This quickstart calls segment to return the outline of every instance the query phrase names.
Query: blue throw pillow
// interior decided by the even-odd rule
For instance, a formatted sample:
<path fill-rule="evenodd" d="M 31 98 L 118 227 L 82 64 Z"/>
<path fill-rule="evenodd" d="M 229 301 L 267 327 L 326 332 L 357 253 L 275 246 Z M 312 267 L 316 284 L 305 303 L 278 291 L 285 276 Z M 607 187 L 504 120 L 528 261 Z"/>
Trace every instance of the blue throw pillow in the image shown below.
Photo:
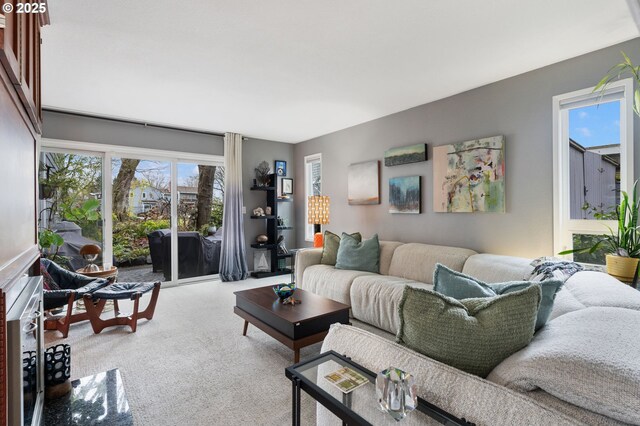
<path fill-rule="evenodd" d="M 335 266 L 336 269 L 355 270 L 368 272 L 379 273 L 379 265 L 380 247 L 377 233 L 371 239 L 360 241 L 348 234 L 342 233 Z"/>
<path fill-rule="evenodd" d="M 434 273 L 434 291 L 459 300 L 473 298 L 492 297 L 525 289 L 533 285 L 540 285 L 542 295 L 536 323 L 536 331 L 543 327 L 547 322 L 552 310 L 556 294 L 562 286 L 563 282 L 559 280 L 547 280 L 539 282 L 518 281 L 492 284 L 485 283 L 477 279 L 456 271 L 454 271 L 441 264 L 437 264 Z"/>

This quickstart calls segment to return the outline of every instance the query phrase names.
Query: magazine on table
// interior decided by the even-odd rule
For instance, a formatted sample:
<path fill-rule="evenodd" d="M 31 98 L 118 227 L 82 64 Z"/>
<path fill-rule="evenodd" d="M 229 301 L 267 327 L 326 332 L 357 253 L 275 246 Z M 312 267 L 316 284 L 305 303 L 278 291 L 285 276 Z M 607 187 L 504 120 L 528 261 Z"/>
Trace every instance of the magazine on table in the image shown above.
<path fill-rule="evenodd" d="M 353 369 L 346 367 L 344 367 L 325 376 L 326 381 L 327 380 L 339 389 L 344 393 L 349 393 L 355 389 L 360 387 L 369 382 L 367 378 Z"/>

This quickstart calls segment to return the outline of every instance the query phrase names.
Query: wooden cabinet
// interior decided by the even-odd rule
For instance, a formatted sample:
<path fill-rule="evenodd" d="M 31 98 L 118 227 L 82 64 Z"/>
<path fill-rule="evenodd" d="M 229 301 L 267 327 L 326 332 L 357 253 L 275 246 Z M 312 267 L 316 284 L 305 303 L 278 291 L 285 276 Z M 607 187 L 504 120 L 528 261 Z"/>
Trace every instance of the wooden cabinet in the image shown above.
<path fill-rule="evenodd" d="M 42 120 L 41 111 L 40 55 L 41 40 L 40 31 L 42 26 L 49 23 L 48 12 L 42 13 L 18 13 L 18 0 L 5 0 L 4 4 L 10 4 L 14 7 L 12 13 L 4 13 L 5 28 L 0 28 L 0 62 L 14 85 L 25 109 L 36 130 L 40 133 Z M 45 10 L 49 7 L 43 1 Z"/>

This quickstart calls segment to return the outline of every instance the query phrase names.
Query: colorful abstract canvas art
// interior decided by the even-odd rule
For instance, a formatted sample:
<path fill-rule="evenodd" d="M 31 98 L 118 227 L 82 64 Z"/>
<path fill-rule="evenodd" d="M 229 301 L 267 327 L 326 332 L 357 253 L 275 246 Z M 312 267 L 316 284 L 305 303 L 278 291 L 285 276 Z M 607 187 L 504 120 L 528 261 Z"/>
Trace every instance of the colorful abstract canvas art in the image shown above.
<path fill-rule="evenodd" d="M 409 176 L 407 177 L 397 177 L 389 179 L 389 212 L 394 213 L 417 214 L 421 213 L 421 176 Z"/>
<path fill-rule="evenodd" d="M 379 160 L 371 161 L 353 164 L 349 165 L 347 185 L 348 187 L 348 203 L 351 205 L 371 205 L 380 203 L 379 188 Z"/>
<path fill-rule="evenodd" d="M 505 190 L 504 135 L 487 138 L 433 147 L 433 170 L 434 212 L 505 212 Z"/>

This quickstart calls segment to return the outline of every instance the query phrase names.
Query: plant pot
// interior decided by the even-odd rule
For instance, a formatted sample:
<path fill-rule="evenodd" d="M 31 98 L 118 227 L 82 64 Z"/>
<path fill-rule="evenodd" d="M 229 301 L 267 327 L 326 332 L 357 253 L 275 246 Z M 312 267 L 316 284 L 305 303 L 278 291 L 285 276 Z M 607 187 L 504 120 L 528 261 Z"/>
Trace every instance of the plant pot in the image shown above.
<path fill-rule="evenodd" d="M 626 257 L 608 254 L 606 258 L 607 273 L 624 282 L 628 283 L 633 281 L 640 259 L 636 258 Z"/>

